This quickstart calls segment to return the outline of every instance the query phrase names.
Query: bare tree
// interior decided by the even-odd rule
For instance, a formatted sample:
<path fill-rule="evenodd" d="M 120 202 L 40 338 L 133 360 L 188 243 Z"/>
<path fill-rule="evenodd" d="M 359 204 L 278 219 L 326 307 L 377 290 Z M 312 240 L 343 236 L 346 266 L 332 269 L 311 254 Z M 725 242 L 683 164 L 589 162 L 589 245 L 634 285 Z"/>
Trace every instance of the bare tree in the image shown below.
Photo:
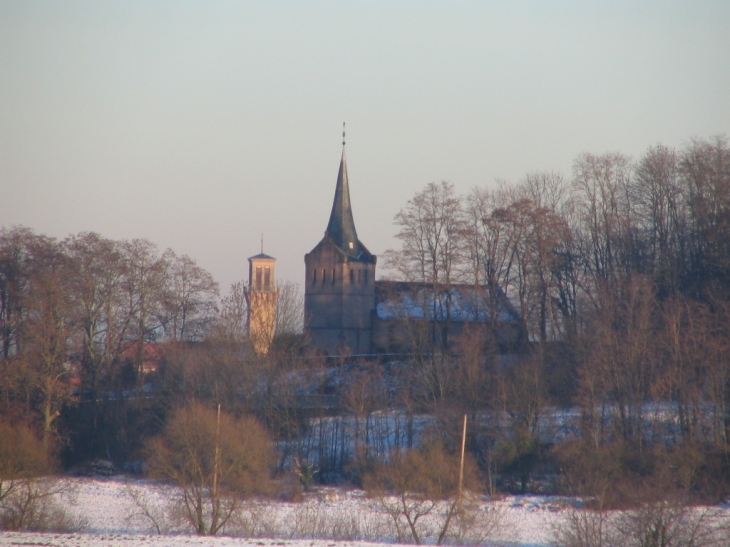
<path fill-rule="evenodd" d="M 164 299 L 164 304 L 166 313 L 165 324 L 165 329 L 172 340 L 177 341 L 200 341 L 210 328 L 218 311 L 216 305 L 219 294 L 218 285 L 209 273 L 197 265 L 195 261 L 186 255 L 179 257 L 169 250 L 164 254 L 169 263 L 169 268 Z"/>
<path fill-rule="evenodd" d="M 6 359 L 19 355 L 22 351 L 21 332 L 25 314 L 25 300 L 28 292 L 27 281 L 27 266 L 29 258 L 29 247 L 38 236 L 29 229 L 22 227 L 15 227 L 10 229 L 0 228 L 0 334 L 2 342 L 1 356 Z"/>
<path fill-rule="evenodd" d="M 422 519 L 428 515 L 436 513 L 445 500 L 451 500 L 435 533 L 437 544 L 441 544 L 446 537 L 451 520 L 457 507 L 455 502 L 459 486 L 459 459 L 448 455 L 440 446 L 434 444 L 420 449 L 411 450 L 402 455 L 392 452 L 390 462 L 386 464 L 377 464 L 374 471 L 365 476 L 364 485 L 369 494 L 375 497 L 382 511 L 390 517 L 395 527 L 399 542 L 411 542 L 421 545 L 432 532 L 423 526 Z M 463 484 L 467 490 L 473 489 L 475 481 L 474 470 L 470 463 L 466 468 Z"/>
<path fill-rule="evenodd" d="M 20 482 L 40 476 L 51 471 L 53 466 L 48 452 L 42 442 L 29 427 L 22 425 L 11 425 L 3 420 L 0 424 L 0 504 L 18 488 Z"/>
<path fill-rule="evenodd" d="M 124 338 L 124 332 L 114 332 L 120 325 L 115 319 L 120 305 L 121 291 L 125 270 L 118 244 L 95 233 L 82 233 L 66 239 L 62 244 L 67 257 L 70 271 L 69 280 L 69 288 L 73 299 L 81 333 L 81 346 L 80 350 L 83 385 L 83 389 L 88 392 L 92 401 L 96 401 L 100 382 L 110 371 L 113 361 L 120 358 L 122 350 L 121 342 Z M 125 322 L 121 322 L 122 330 Z"/>
<path fill-rule="evenodd" d="M 25 348 L 22 356 L 34 373 L 36 396 L 36 407 L 42 418 L 44 442 L 49 443 L 55 432 L 55 422 L 64 406 L 74 401 L 69 380 L 72 371 L 68 365 L 69 342 L 74 330 L 76 317 L 73 311 L 73 304 L 68 287 L 69 274 L 68 261 L 56 241 L 49 238 L 39 237 L 32 242 L 28 267 L 27 314 L 24 323 L 23 335 Z"/>
<path fill-rule="evenodd" d="M 439 184 L 431 183 L 413 197 L 395 216 L 395 224 L 400 228 L 396 236 L 401 241 L 402 249 L 385 251 L 385 266 L 395 271 L 403 280 L 421 282 L 431 285 L 432 290 L 428 296 L 431 301 L 422 308 L 430 314 L 428 318 L 432 332 L 432 343 L 443 352 L 448 346 L 448 337 L 451 318 L 451 286 L 461 276 L 463 249 L 463 238 L 466 227 L 461 198 L 455 194 L 453 184 L 444 181 Z"/>
<path fill-rule="evenodd" d="M 227 414 L 208 409 L 199 404 L 194 404 L 189 407 L 179 409 L 171 416 L 161 436 L 153 438 L 147 445 L 148 460 L 152 476 L 173 482 L 182 489 L 182 510 L 187 521 L 199 535 L 215 535 L 221 532 L 240 508 L 243 499 L 254 494 L 266 491 L 268 487 L 269 468 L 271 464 L 271 443 L 267 433 L 253 418 L 247 417 L 236 420 Z"/>
<path fill-rule="evenodd" d="M 686 276 L 686 230 L 687 216 L 684 191 L 679 178 L 679 155 L 673 150 L 660 145 L 648 150 L 638 163 L 631 189 L 631 198 L 635 205 L 639 233 L 644 242 L 642 246 L 647 261 L 646 268 L 648 273 L 652 274 L 661 297 L 672 294 L 680 289 L 680 284 Z"/>
<path fill-rule="evenodd" d="M 575 161 L 573 171 L 573 189 L 577 211 L 581 221 L 580 236 L 584 238 L 585 263 L 594 280 L 613 283 L 626 272 L 635 257 L 632 254 L 632 226 L 633 220 L 629 189 L 632 175 L 632 164 L 628 157 L 618 154 L 606 154 L 599 156 L 588 154 L 581 154 Z"/>
<path fill-rule="evenodd" d="M 500 219 L 513 232 L 511 254 L 512 275 L 508 277 L 509 283 L 505 288 L 506 292 L 515 297 L 518 308 L 533 338 L 545 342 L 548 338 L 548 329 L 552 330 L 550 338 L 555 338 L 556 334 L 553 327 L 556 323 L 552 303 L 555 296 L 553 272 L 558 263 L 557 248 L 571 236 L 566 221 L 559 215 L 549 209 L 538 207 L 534 202 L 524 199 L 519 199 L 499 212 Z"/>
<path fill-rule="evenodd" d="M 637 508 L 618 513 L 607 511 L 602 508 L 591 508 L 573 509 L 568 512 L 567 517 L 555 530 L 554 544 L 563 547 L 719 547 L 725 544 L 715 510 L 694 508 L 674 502 L 656 502 L 644 504 Z"/>
<path fill-rule="evenodd" d="M 587 422 L 603 429 L 604 420 L 611 425 L 616 438 L 635 443 L 640 447 L 644 439 L 644 417 L 645 403 L 651 396 L 657 371 L 656 362 L 652 357 L 655 326 L 653 319 L 655 297 L 651 280 L 635 275 L 616 286 L 608 288 L 599 288 L 600 303 L 590 325 L 590 334 L 586 336 L 587 353 L 581 377 L 581 388 L 584 394 L 589 395 L 584 401 Z M 602 417 L 600 422 L 596 422 L 596 409 L 601 409 Z M 595 436 L 597 431 L 591 431 L 590 435 Z"/>
<path fill-rule="evenodd" d="M 566 208 L 566 187 L 561 176 L 554 173 L 538 173 L 527 176 L 517 187 L 502 186 L 494 193 L 475 189 L 466 200 L 466 214 L 469 226 L 465 238 L 469 258 L 468 269 L 477 286 L 486 285 L 492 294 L 492 312 L 495 320 L 500 307 L 499 296 L 503 289 L 514 300 L 529 330 L 530 338 L 544 341 L 557 338 L 573 327 L 575 311 L 575 288 L 570 251 L 572 235 L 569 225 L 561 211 Z"/>
<path fill-rule="evenodd" d="M 500 212 L 508 199 L 504 189 L 494 192 L 475 187 L 465 200 L 465 215 L 466 219 L 464 244 L 465 254 L 468 258 L 466 265 L 467 278 L 477 287 L 481 286 L 486 287 L 490 322 L 495 328 L 499 315 L 499 298 L 501 291 L 507 287 L 511 278 L 514 240 L 515 234 L 504 221 Z"/>
<path fill-rule="evenodd" d="M 215 334 L 238 345 L 243 344 L 246 338 L 247 304 L 244 292 L 244 281 L 239 281 L 232 284 L 227 295 L 221 300 L 221 309 L 216 328 Z"/>
<path fill-rule="evenodd" d="M 70 517 L 59 504 L 55 503 L 53 497 L 64 488 L 57 483 L 43 477 L 54 470 L 54 461 L 50 456 L 45 442 L 37 437 L 28 426 L 21 424 L 12 425 L 5 421 L 0 421 L 0 530 L 26 530 L 67 531 L 80 528 L 81 522 Z"/>
<path fill-rule="evenodd" d="M 720 298 L 727 299 L 729 294 L 730 250 L 730 159 L 730 149 L 727 138 L 722 135 L 709 140 L 693 140 L 682 153 L 679 164 L 680 177 L 685 188 L 687 208 L 689 212 L 688 247 L 691 289 L 696 296 L 703 297 L 713 294 Z"/>
<path fill-rule="evenodd" d="M 278 294 L 275 321 L 275 331 L 276 335 L 284 335 L 299 334 L 303 332 L 304 314 L 304 304 L 303 295 L 299 284 L 291 281 L 285 281 L 277 284 Z"/>
<path fill-rule="evenodd" d="M 386 395 L 381 367 L 368 367 L 362 364 L 362 369 L 351 373 L 351 378 L 342 396 L 342 405 L 347 412 L 352 414 L 354 421 L 352 425 L 350 434 L 353 440 L 356 463 L 359 466 L 367 465 L 367 461 L 373 461 L 378 451 L 377 443 L 383 440 L 371 438 L 370 420 L 375 411 L 383 409 Z"/>
<path fill-rule="evenodd" d="M 464 222 L 461 206 L 461 198 L 455 195 L 453 184 L 444 181 L 439 184 L 433 183 L 428 184 L 425 189 L 417 193 L 395 216 L 395 224 L 400 228 L 396 236 L 401 242 L 403 248 L 399 251 L 386 251 L 386 266 L 395 270 L 399 276 L 409 281 L 420 281 L 436 285 L 454 282 L 460 263 L 462 246 L 461 237 L 464 227 Z"/>
<path fill-rule="evenodd" d="M 570 508 L 564 520 L 553 529 L 553 544 L 557 547 L 618 547 L 621 543 L 611 519 L 611 513 L 602 508 Z"/>
<path fill-rule="evenodd" d="M 711 514 L 711 510 L 705 509 L 695 509 L 670 500 L 652 503 L 647 503 L 636 509 L 623 514 L 616 524 L 621 540 L 620 545 L 643 547 L 718 547 L 724 544 Z"/>
<path fill-rule="evenodd" d="M 144 357 L 144 346 L 146 342 L 156 340 L 162 333 L 164 315 L 163 300 L 169 265 L 169 256 L 159 255 L 155 245 L 145 240 L 134 240 L 123 244 L 123 249 L 126 271 L 123 286 L 125 300 L 125 320 L 129 325 L 129 337 L 136 345 L 135 368 L 141 374 Z"/>

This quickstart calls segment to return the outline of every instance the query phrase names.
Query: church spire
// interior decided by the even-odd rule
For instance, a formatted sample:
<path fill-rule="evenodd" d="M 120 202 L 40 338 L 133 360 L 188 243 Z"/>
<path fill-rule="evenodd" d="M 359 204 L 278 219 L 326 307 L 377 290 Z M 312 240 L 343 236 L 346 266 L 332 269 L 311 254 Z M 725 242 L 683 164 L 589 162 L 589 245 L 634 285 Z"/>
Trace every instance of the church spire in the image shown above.
<path fill-rule="evenodd" d="M 325 232 L 345 254 L 357 258 L 360 254 L 361 250 L 354 223 L 350 199 L 345 150 L 345 133 L 343 124 L 343 147 L 334 200 L 329 222 Z"/>

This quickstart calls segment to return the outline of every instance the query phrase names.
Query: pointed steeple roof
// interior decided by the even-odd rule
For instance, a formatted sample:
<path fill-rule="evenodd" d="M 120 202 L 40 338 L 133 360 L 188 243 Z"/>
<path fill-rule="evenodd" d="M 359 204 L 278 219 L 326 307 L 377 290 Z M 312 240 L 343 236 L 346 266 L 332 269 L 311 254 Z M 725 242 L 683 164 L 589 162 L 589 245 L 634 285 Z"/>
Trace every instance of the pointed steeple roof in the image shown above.
<path fill-rule="evenodd" d="M 353 216 L 349 191 L 349 183 L 346 163 L 344 122 L 343 125 L 343 147 L 332 209 L 324 238 L 320 244 L 326 241 L 331 241 L 346 256 L 353 260 L 375 263 L 376 259 L 358 239 Z"/>
<path fill-rule="evenodd" d="M 349 193 L 349 184 L 347 172 L 345 149 L 343 143 L 343 148 L 332 210 L 327 228 L 325 232 L 345 254 L 355 257 L 358 257 L 361 251 L 355 228 Z"/>

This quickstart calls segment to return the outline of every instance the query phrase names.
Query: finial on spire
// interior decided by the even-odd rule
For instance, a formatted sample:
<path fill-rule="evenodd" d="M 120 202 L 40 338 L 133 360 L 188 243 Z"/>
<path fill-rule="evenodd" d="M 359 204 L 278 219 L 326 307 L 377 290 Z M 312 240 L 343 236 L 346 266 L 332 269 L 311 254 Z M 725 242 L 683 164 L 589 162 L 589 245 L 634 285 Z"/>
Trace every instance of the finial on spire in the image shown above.
<path fill-rule="evenodd" d="M 343 139 L 342 144 L 344 147 L 345 143 L 345 123 L 343 120 L 343 134 L 342 132 Z"/>
<path fill-rule="evenodd" d="M 263 254 L 264 248 L 264 243 L 263 232 L 261 235 L 261 254 Z"/>

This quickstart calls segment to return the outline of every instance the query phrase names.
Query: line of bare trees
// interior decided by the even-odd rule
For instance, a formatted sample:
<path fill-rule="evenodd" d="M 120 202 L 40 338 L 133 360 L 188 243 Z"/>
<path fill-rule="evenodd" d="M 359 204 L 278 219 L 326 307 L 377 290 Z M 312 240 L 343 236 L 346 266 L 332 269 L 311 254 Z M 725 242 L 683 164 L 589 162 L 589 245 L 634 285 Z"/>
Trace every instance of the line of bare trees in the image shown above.
<path fill-rule="evenodd" d="M 37 429 L 47 449 L 63 449 L 73 461 L 100 456 L 117 460 L 127 458 L 139 448 L 144 437 L 159 431 L 175 397 L 168 395 L 179 388 L 164 376 L 167 363 L 188 352 L 197 356 L 194 346 L 233 347 L 237 354 L 245 353 L 247 309 L 243 291 L 244 281 L 234 283 L 225 297 L 219 301 L 219 288 L 212 276 L 188 256 L 160 250 L 148 240 L 115 241 L 94 233 L 80 233 L 59 241 L 23 227 L 0 228 L 0 414 L 4 421 L 23 423 Z M 279 345 L 295 348 L 301 346 L 302 298 L 297 283 L 284 282 L 278 287 L 280 304 L 276 318 Z M 206 360 L 217 360 L 216 354 Z"/>
<path fill-rule="evenodd" d="M 522 350 L 507 367 L 488 357 L 488 343 L 476 349 L 478 367 L 468 365 L 473 353 L 463 339 L 447 341 L 442 329 L 448 329 L 449 299 L 440 337 L 430 337 L 431 346 L 419 363 L 422 379 L 429 382 L 434 416 L 453 414 L 474 398 L 456 387 L 458 375 L 478 373 L 482 401 L 473 405 L 474 423 L 498 408 L 515 423 L 508 443 L 501 440 L 503 457 L 511 458 L 514 471 L 534 469 L 536 462 L 548 463 L 551 457 L 541 445 L 539 430 L 550 405 L 578 405 L 581 424 L 572 436 L 586 454 L 625 447 L 617 459 L 626 463 L 623 472 L 647 476 L 661 458 L 655 452 L 696 451 L 692 471 L 696 476 L 709 469 L 727 481 L 730 416 L 730 362 L 727 358 L 730 335 L 730 149 L 726 137 L 692 140 L 680 150 L 655 145 L 636 161 L 617 153 L 578 155 L 569 179 L 558 173 L 532 173 L 516 184 L 501 183 L 495 190 L 477 188 L 465 196 L 458 195 L 450 182 L 432 183 L 416 194 L 395 217 L 401 248 L 386 252 L 386 263 L 394 278 L 432 284 L 435 293 L 447 294 L 456 283 L 504 289 L 523 319 L 527 338 Z M 552 465 L 567 470 L 575 461 L 562 461 L 560 453 Z"/>
<path fill-rule="evenodd" d="M 608 285 L 615 294 L 624 280 L 638 274 L 650 281 L 658 299 L 679 295 L 705 302 L 727 298 L 730 249 L 728 218 L 730 153 L 727 138 L 717 137 L 710 140 L 693 140 L 679 152 L 660 145 L 650 148 L 638 162 L 616 152 L 600 155 L 582 154 L 575 160 L 572 179 L 555 172 L 529 174 L 517 184 L 500 183 L 496 190 L 476 188 L 466 196 L 457 195 L 451 182 L 431 183 L 413 197 L 395 218 L 401 249 L 386 251 L 386 265 L 396 278 L 445 285 L 456 283 L 492 284 L 505 290 L 521 313 L 533 341 L 562 340 L 585 330 L 585 315 L 602 308 L 601 293 Z"/>
<path fill-rule="evenodd" d="M 188 256 L 178 256 L 170 250 L 160 253 L 153 244 L 145 240 L 113 241 L 94 233 L 83 233 L 58 241 L 21 227 L 0 230 L 0 336 L 2 379 L 0 385 L 3 407 L 39 419 L 44 440 L 50 444 L 58 434 L 58 419 L 66 410 L 83 402 L 86 427 L 98 434 L 102 411 L 99 402 L 110 393 L 139 389 L 143 386 L 147 343 L 157 341 L 189 342 L 203 339 L 217 315 L 218 284 Z"/>
<path fill-rule="evenodd" d="M 438 335 L 418 338 L 419 349 L 409 361 L 381 363 L 326 359 L 307 354 L 301 335 L 301 295 L 295 285 L 280 286 L 279 339 L 266 357 L 245 351 L 245 302 L 242 283 L 234 284 L 218 308 L 218 288 L 212 278 L 189 258 L 158 250 L 148 241 L 115 242 L 94 234 L 80 234 L 59 242 L 21 228 L 0 231 L 0 405 L 10 421 L 31 415 L 47 444 L 62 437 L 69 462 L 103 455 L 118 462 L 141 457 L 144 441 L 163 430 L 170 411 L 196 402 L 238 417 L 254 414 L 280 447 L 276 468 L 281 471 L 294 462 L 326 481 L 346 477 L 356 483 L 396 452 L 433 442 L 452 453 L 459 441 L 462 416 L 468 415 L 467 447 L 489 488 L 559 488 L 604 499 L 609 504 L 644 485 L 658 497 L 666 485 L 715 499 L 730 491 L 730 359 L 730 148 L 725 138 L 692 141 L 679 151 L 657 145 L 636 161 L 619 154 L 579 155 L 570 180 L 557 173 L 531 174 L 515 185 L 501 183 L 495 190 L 477 189 L 461 197 L 450 183 L 428 184 L 394 218 L 402 248 L 385 254 L 392 276 L 430 287 L 440 295 L 438 317 L 412 322 L 439 329 Z M 523 320 L 526 337 L 508 356 L 481 321 L 450 331 L 448 322 L 456 319 L 450 287 L 487 287 L 489 326 L 502 321 L 504 291 Z M 170 341 L 156 367 L 146 367 L 146 344 L 152 341 Z"/>

